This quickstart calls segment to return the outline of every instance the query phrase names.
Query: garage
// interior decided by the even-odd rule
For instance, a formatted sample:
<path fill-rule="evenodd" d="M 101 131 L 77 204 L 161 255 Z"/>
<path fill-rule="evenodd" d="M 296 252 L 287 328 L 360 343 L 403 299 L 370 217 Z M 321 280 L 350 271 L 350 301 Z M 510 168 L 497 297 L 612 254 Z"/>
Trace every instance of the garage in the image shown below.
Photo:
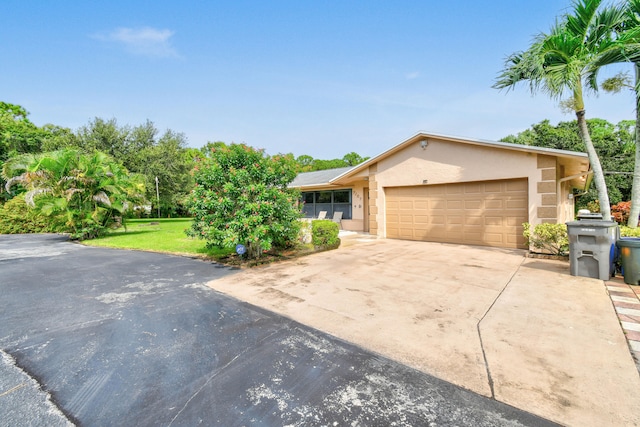
<path fill-rule="evenodd" d="M 385 188 L 386 228 L 386 237 L 390 238 L 513 248 L 527 248 L 522 234 L 523 230 L 522 223 L 528 222 L 528 180 L 524 178 L 517 179 L 456 183 L 433 185 L 390 187 Z"/>
<path fill-rule="evenodd" d="M 291 185 L 305 192 L 340 191 L 351 190 L 351 218 L 341 222 L 342 229 L 368 233 L 379 237 L 410 240 L 526 249 L 522 224 L 563 223 L 574 220 L 575 196 L 586 192 L 591 181 L 591 171 L 587 154 L 555 149 L 434 134 L 421 132 L 382 153 L 351 168 L 301 173 Z"/>

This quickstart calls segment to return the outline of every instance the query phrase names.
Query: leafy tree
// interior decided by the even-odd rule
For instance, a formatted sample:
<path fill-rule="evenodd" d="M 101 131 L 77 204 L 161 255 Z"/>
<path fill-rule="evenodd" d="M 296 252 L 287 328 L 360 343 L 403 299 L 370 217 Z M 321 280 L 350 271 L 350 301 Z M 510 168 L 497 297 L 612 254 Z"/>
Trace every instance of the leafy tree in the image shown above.
<path fill-rule="evenodd" d="M 532 94 L 540 90 L 555 99 L 561 99 L 567 91 L 571 96 L 563 105 L 575 112 L 580 135 L 585 145 L 593 171 L 601 210 L 604 219 L 611 219 L 609 198 L 601 164 L 593 143 L 586 122 L 583 89 L 585 83 L 594 90 L 598 89 L 587 76 L 595 60 L 613 47 L 613 31 L 621 25 L 625 16 L 616 8 L 607 8 L 597 13 L 602 0 L 574 0 L 572 12 L 559 19 L 548 34 L 540 33 L 528 50 L 510 55 L 507 59 L 504 69 L 493 86 L 499 89 L 512 88 L 519 82 L 528 81 Z"/>
<path fill-rule="evenodd" d="M 299 172 L 308 172 L 312 170 L 312 168 L 314 160 L 312 156 L 308 155 L 301 155 L 296 158 L 297 165 L 298 163 L 299 167 L 298 173 Z"/>
<path fill-rule="evenodd" d="M 71 129 L 51 124 L 46 124 L 40 128 L 44 132 L 41 149 L 42 152 L 57 151 L 66 148 L 78 147 L 80 145 L 77 141 L 76 136 Z"/>
<path fill-rule="evenodd" d="M 0 161 L 4 161 L 9 157 L 21 153 L 31 153 L 40 151 L 43 137 L 42 131 L 28 119 L 28 113 L 23 107 L 5 102 L 0 102 Z"/>
<path fill-rule="evenodd" d="M 194 217 L 194 222 L 187 234 L 194 237 L 205 239 L 208 247 L 220 247 L 231 248 L 239 244 L 245 245 L 249 258 L 259 257 L 263 251 L 269 250 L 273 247 L 285 247 L 293 245 L 297 239 L 299 228 L 300 208 L 298 204 L 299 192 L 286 187 L 296 177 L 296 165 L 292 156 L 268 156 L 264 152 L 242 144 L 230 144 L 232 145 L 211 149 L 209 156 L 199 162 L 194 169 L 195 187 L 188 200 L 188 206 Z"/>
<path fill-rule="evenodd" d="M 210 156 L 212 152 L 218 149 L 223 149 L 227 147 L 227 144 L 221 141 L 217 141 L 215 142 L 207 142 L 207 144 L 200 149 L 202 153 L 206 156 Z"/>
<path fill-rule="evenodd" d="M 4 102 L 0 102 L 0 169 L 5 161 L 11 157 L 26 153 L 36 153 L 41 151 L 43 146 L 49 141 L 60 137 L 61 134 L 69 130 L 49 125 L 39 128 L 28 119 L 28 112 L 21 106 Z M 0 196 L 0 203 L 8 199 L 8 193 L 3 192 Z M 0 178 L 0 184 L 4 187 L 4 181 Z"/>
<path fill-rule="evenodd" d="M 342 160 L 349 166 L 355 166 L 369 159 L 369 157 L 363 157 L 359 155 L 360 154 L 354 152 L 350 152 L 343 156 Z"/>
<path fill-rule="evenodd" d="M 36 154 L 25 154 L 11 158 L 3 167 L 3 176 L 7 180 L 6 189 L 10 191 L 19 184 L 26 192 L 24 196 L 26 203 L 39 213 L 50 218 L 55 224 L 63 224 L 64 230 L 70 233 L 73 238 L 82 239 L 93 238 L 103 234 L 108 228 L 116 223 L 127 207 L 142 200 L 144 189 L 137 177 L 129 175 L 125 168 L 103 153 L 86 154 L 74 149 L 67 149 L 58 151 Z"/>
<path fill-rule="evenodd" d="M 147 191 L 146 195 L 148 200 L 152 201 L 152 212 L 156 212 L 157 204 L 155 181 L 157 176 L 160 199 L 160 208 L 164 216 L 179 215 L 186 214 L 185 200 L 188 194 L 193 187 L 193 178 L 190 173 L 195 162 L 189 157 L 186 147 L 186 137 L 182 134 L 168 130 L 158 139 L 157 143 L 142 150 L 139 155 L 144 161 L 139 167 L 138 172 L 144 175 Z"/>
<path fill-rule="evenodd" d="M 179 215 L 185 213 L 183 208 L 184 200 L 191 189 L 193 181 L 190 172 L 194 163 L 193 155 L 187 155 L 186 140 L 184 134 L 168 130 L 158 138 L 158 131 L 153 122 L 147 120 L 144 124 L 135 127 L 119 126 L 115 118 L 107 121 L 100 118 L 96 118 L 78 130 L 76 140 L 78 149 L 88 152 L 102 151 L 109 154 L 131 172 L 143 175 L 146 192 L 146 199 L 152 202 L 152 214 L 157 213 L 156 180 L 157 176 L 160 198 L 161 216 Z"/>
<path fill-rule="evenodd" d="M 332 169 L 346 167 L 350 166 L 342 159 L 334 159 L 328 160 L 314 159 L 312 166 L 312 171 L 316 171 Z"/>
<path fill-rule="evenodd" d="M 354 166 L 361 163 L 370 157 L 361 157 L 358 153 L 350 152 L 341 159 L 330 159 L 332 160 L 315 159 L 311 156 L 305 155 L 298 156 L 295 160 L 298 168 L 298 172 L 307 172 Z"/>
<path fill-rule="evenodd" d="M 623 121 L 615 125 L 601 119 L 587 119 L 587 125 L 596 151 L 602 163 L 608 193 L 612 203 L 628 200 L 631 194 L 631 177 L 634 166 L 634 154 L 635 146 L 632 131 L 635 123 L 629 120 Z M 515 136 L 511 135 L 502 139 L 502 141 L 548 148 L 576 151 L 585 151 L 585 144 L 579 136 L 577 121 L 561 122 L 554 127 L 547 119 L 522 132 Z M 592 187 L 587 194 L 582 196 L 578 200 L 578 208 L 586 207 L 589 202 L 597 199 L 597 193 Z"/>

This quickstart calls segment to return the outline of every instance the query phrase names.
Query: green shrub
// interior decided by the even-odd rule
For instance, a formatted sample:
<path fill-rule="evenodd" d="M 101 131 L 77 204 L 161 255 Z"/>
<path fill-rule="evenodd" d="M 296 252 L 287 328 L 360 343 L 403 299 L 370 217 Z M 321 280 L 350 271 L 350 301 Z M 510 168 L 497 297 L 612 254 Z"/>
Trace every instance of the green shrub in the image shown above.
<path fill-rule="evenodd" d="M 298 239 L 299 243 L 304 245 L 312 243 L 312 222 L 309 220 L 300 220 L 300 229 Z"/>
<path fill-rule="evenodd" d="M 315 247 L 336 248 L 340 245 L 339 232 L 339 227 L 337 223 L 329 220 L 314 220 L 312 223 L 312 242 Z"/>
<path fill-rule="evenodd" d="M 530 223 L 523 223 L 524 230 L 523 234 L 528 243 L 535 248 L 543 250 L 555 255 L 564 255 L 568 254 L 569 244 L 566 224 L 557 224 L 545 223 L 536 225 L 532 232 Z"/>
<path fill-rule="evenodd" d="M 299 190 L 288 188 L 288 184 L 297 176 L 291 155 L 267 156 L 263 151 L 241 144 L 232 145 L 212 149 L 206 158 L 199 160 L 194 169 L 195 187 L 187 201 L 187 206 L 195 219 L 186 235 L 207 240 L 207 247 L 232 248 L 239 244 L 245 245 L 247 257 L 251 259 L 260 257 L 263 252 L 275 249 L 294 247 L 298 240 L 300 220 Z"/>
<path fill-rule="evenodd" d="M 621 237 L 640 237 L 640 228 L 631 228 L 625 225 L 621 225 L 620 228 L 620 233 Z"/>
<path fill-rule="evenodd" d="M 44 233 L 57 232 L 62 228 L 56 226 L 52 217 L 47 217 L 28 207 L 24 199 L 24 193 L 7 201 L 4 205 L 0 206 L 0 234 Z"/>

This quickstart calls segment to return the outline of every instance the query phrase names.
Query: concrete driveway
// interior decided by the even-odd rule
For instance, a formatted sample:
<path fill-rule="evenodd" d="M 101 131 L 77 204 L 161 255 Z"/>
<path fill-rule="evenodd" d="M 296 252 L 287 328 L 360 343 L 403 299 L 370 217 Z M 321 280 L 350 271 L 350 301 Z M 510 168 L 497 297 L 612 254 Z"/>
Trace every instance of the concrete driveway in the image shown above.
<path fill-rule="evenodd" d="M 353 234 L 345 238 L 341 248 L 288 262 L 244 271 L 209 283 L 212 288 L 281 314 L 473 391 L 566 425 L 583 426 L 640 425 L 640 379 L 603 281 L 570 276 L 567 262 L 525 258 L 523 251 L 393 240 L 376 240 Z"/>
<path fill-rule="evenodd" d="M 305 305 L 303 300 L 286 292 L 289 286 L 321 290 L 327 288 L 326 280 L 294 280 L 297 269 L 329 261 L 334 256 L 342 260 L 349 251 L 342 250 L 271 268 L 239 272 L 211 263 L 167 255 L 86 247 L 70 243 L 57 236 L 0 236 L 0 415 L 1 426 L 64 426 L 73 423 L 89 426 L 155 425 L 174 426 L 212 425 L 231 426 L 379 426 L 458 425 L 489 426 L 547 426 L 549 421 L 451 384 L 281 316 L 214 291 L 204 284 L 220 280 L 229 288 L 238 276 L 238 289 L 261 289 L 257 294 L 285 309 L 289 304 Z M 332 323 L 345 317 L 338 313 L 349 310 L 337 299 Z M 404 307 L 396 308 L 399 329 L 403 327 Z M 379 313 L 373 297 L 370 312 L 373 318 Z M 351 322 L 353 337 L 364 336 L 365 330 L 358 331 Z M 307 303 L 317 313 L 332 312 Z M 357 291 L 364 283 L 346 286 L 340 285 Z M 447 349 L 430 348 L 431 353 L 444 353 Z M 261 285 L 261 270 L 268 284 Z M 414 301 L 417 296 L 407 295 L 406 301 Z"/>

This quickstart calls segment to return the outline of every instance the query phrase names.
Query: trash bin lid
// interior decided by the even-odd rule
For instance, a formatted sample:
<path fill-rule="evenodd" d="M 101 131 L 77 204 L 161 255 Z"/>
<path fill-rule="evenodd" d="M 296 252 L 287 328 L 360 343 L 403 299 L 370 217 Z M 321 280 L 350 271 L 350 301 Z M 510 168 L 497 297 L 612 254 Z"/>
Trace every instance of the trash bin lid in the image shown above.
<path fill-rule="evenodd" d="M 627 247 L 640 248 L 640 238 L 634 237 L 621 237 L 617 242 L 617 246 L 620 247 Z"/>
<path fill-rule="evenodd" d="M 579 212 L 576 219 L 581 220 L 598 219 L 602 220 L 603 216 L 602 213 L 592 213 L 590 212 L 584 213 Z"/>
<path fill-rule="evenodd" d="M 577 221 L 571 221 L 566 223 L 567 227 L 583 227 L 602 228 L 606 228 L 618 226 L 617 222 L 613 221 L 595 220 L 590 220 L 584 219 Z"/>

